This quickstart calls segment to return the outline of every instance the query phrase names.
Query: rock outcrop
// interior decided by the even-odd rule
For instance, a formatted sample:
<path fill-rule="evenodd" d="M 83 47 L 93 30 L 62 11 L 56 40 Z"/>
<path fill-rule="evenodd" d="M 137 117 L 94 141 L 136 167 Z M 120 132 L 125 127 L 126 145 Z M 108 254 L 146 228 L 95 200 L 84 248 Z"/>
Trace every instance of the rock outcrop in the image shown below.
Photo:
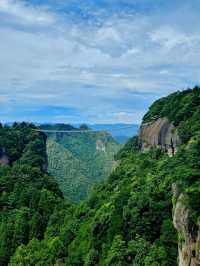
<path fill-rule="evenodd" d="M 151 148 L 155 147 L 159 147 L 164 150 L 170 155 L 168 156 L 172 156 L 176 153 L 177 149 L 177 144 L 179 141 L 179 139 L 176 127 L 166 118 L 160 118 L 152 122 L 142 124 L 140 130 L 139 139 L 141 150 L 144 151 L 148 150 Z"/>
<path fill-rule="evenodd" d="M 200 228 L 196 228 L 198 227 L 192 223 L 191 218 L 190 210 L 187 203 L 188 201 L 187 194 L 182 193 L 178 191 L 178 186 L 174 185 L 173 191 L 174 195 L 174 199 L 175 203 L 173 217 L 173 223 L 178 233 L 178 251 L 179 255 L 178 260 L 179 266 L 200 266 Z"/>
<path fill-rule="evenodd" d="M 0 166 L 5 166 L 9 165 L 9 159 L 5 152 L 5 149 L 2 149 L 0 152 Z"/>
<path fill-rule="evenodd" d="M 101 151 L 105 153 L 106 152 L 106 148 L 105 145 L 102 140 L 98 139 L 96 142 L 96 149 L 97 151 Z"/>

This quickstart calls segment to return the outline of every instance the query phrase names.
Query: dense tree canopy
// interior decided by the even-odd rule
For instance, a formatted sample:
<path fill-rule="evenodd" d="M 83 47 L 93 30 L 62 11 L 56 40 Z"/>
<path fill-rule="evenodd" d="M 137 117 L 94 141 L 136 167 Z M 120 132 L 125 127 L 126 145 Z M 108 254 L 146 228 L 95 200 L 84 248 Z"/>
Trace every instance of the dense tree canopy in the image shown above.
<path fill-rule="evenodd" d="M 45 171 L 46 159 L 46 137 L 42 134 L 40 134 L 34 130 L 35 126 L 24 123 L 18 124 L 15 123 L 12 127 L 0 127 L 0 143 L 1 157 L 2 153 L 8 157 L 8 165 L 1 165 L 0 168 L 0 265 L 7 265 L 10 258 L 14 253 L 16 248 L 22 244 L 26 244 L 33 238 L 42 239 L 50 217 L 55 207 L 62 202 L 62 194 L 53 178 L 48 175 Z"/>
<path fill-rule="evenodd" d="M 170 121 L 174 122 L 174 125 L 178 127 L 180 139 L 184 142 L 186 142 L 199 131 L 200 119 L 200 87 L 196 86 L 194 89 L 190 89 L 183 91 L 179 91 L 158 100 L 151 106 L 149 111 L 144 117 L 143 122 L 149 122 L 157 118 L 162 117 L 168 117 Z"/>
<path fill-rule="evenodd" d="M 34 166 L 27 164 L 26 156 L 30 156 L 29 147 L 35 151 L 34 147 L 40 147 L 44 135 L 37 134 L 36 138 L 39 143 L 34 145 L 27 143 L 23 155 L 16 154 L 17 161 L 12 161 L 12 166 L 1 167 L 1 227 L 0 242 L 1 246 L 0 257 L 2 265 L 6 265 L 10 258 L 10 265 L 37 266 L 42 265 L 93 266 L 91 265 L 108 266 L 172 266 L 177 265 L 177 244 L 181 237 L 175 230 L 172 221 L 173 209 L 175 202 L 172 191 L 173 184 L 177 184 L 180 190 L 188 196 L 187 206 L 190 210 L 191 226 L 193 230 L 193 234 L 197 234 L 200 216 L 200 125 L 198 117 L 200 90 L 196 89 L 176 93 L 155 103 L 145 117 L 144 122 L 154 119 L 160 115 L 167 116 L 179 129 L 184 131 L 187 125 L 190 131 L 186 138 L 182 138 L 182 142 L 179 146 L 176 154 L 172 158 L 158 148 L 141 153 L 138 147 L 137 138 L 132 138 L 116 156 L 119 162 L 118 166 L 108 179 L 94 188 L 88 199 L 75 206 L 70 205 L 64 200 L 52 178 L 41 172 L 41 160 L 34 160 Z M 172 109 L 177 109 L 173 116 Z"/>
<path fill-rule="evenodd" d="M 60 132 L 47 134 L 48 171 L 55 177 L 65 197 L 68 198 L 74 202 L 78 202 L 81 200 L 86 198 L 92 187 L 96 183 L 106 179 L 109 175 L 115 165 L 114 156 L 121 147 L 111 136 L 109 133 L 100 131 L 99 132 L 75 132 L 70 132 L 64 133 Z M 82 127 L 81 131 L 88 130 Z M 60 128 L 59 124 L 57 128 Z M 52 127 L 56 129 L 56 126 Z M 77 129 L 75 130 L 79 131 L 81 130 Z"/>

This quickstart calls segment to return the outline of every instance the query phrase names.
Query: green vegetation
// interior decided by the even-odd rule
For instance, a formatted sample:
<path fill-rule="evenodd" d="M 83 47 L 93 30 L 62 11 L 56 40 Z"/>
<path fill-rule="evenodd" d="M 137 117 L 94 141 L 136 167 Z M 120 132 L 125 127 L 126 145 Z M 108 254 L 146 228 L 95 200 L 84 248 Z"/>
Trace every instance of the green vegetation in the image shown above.
<path fill-rule="evenodd" d="M 136 151 L 126 149 L 126 155 L 120 156 L 121 164 L 111 175 L 108 181 L 96 187 L 93 191 L 88 200 L 83 202 L 75 208 L 72 214 L 67 212 L 65 216 L 55 214 L 58 220 L 54 218 L 47 230 L 43 241 L 32 241 L 26 246 L 19 248 L 12 260 L 11 265 L 16 265 L 20 263 L 23 265 L 52 265 L 56 264 L 61 265 L 129 265 L 176 265 L 177 251 L 177 243 L 176 234 L 172 224 L 171 182 L 171 175 L 167 175 L 173 163 L 173 158 L 169 158 L 160 151 L 152 151 L 146 154 L 142 154 Z M 55 241 L 59 244 L 57 249 L 52 254 L 51 244 Z M 57 223 L 60 226 L 55 230 Z"/>
<path fill-rule="evenodd" d="M 188 207 L 190 211 L 190 228 L 194 236 L 199 231 L 200 211 L 200 125 L 199 120 L 192 119 L 200 107 L 196 105 L 200 95 L 200 89 L 196 89 L 177 93 L 178 103 L 186 113 L 182 113 L 181 120 L 173 119 L 169 111 L 169 119 L 178 126 L 185 125 L 190 121 L 191 135 L 190 139 L 183 139 L 175 155 L 171 158 L 160 149 L 153 149 L 145 153 L 141 153 L 138 147 L 138 141 L 136 137 L 131 139 L 116 156 L 119 162 L 118 167 L 113 171 L 108 180 L 96 186 L 90 194 L 88 199 L 75 206 L 71 206 L 63 200 L 58 189 L 52 191 L 51 184 L 47 189 L 48 195 L 53 193 L 55 198 L 43 196 L 36 209 L 44 208 L 48 213 L 45 224 L 41 233 L 37 235 L 37 224 L 41 220 L 36 216 L 34 220 L 35 230 L 31 230 L 31 235 L 27 233 L 31 223 L 26 221 L 24 217 L 32 217 L 31 214 L 27 215 L 27 208 L 34 213 L 34 207 L 26 202 L 25 209 L 20 207 L 24 204 L 20 203 L 19 207 L 14 206 L 14 211 L 3 207 L 1 212 L 11 212 L 17 211 L 14 221 L 14 229 L 7 230 L 7 234 L 13 233 L 13 238 L 8 235 L 0 243 L 3 248 L 0 254 L 5 254 L 7 249 L 10 253 L 4 264 L 8 261 L 9 256 L 13 254 L 14 249 L 6 248 L 14 241 L 18 247 L 15 253 L 11 258 L 9 266 L 38 266 L 42 265 L 77 266 L 172 266 L 177 265 L 177 244 L 181 236 L 177 236 L 172 221 L 173 204 L 175 204 L 172 192 L 172 185 L 176 183 L 180 191 L 185 193 L 188 197 Z M 167 102 L 165 98 L 151 107 L 144 120 L 149 121 L 158 116 L 157 109 L 167 108 Z M 11 167 L 4 167 L 4 180 L 9 180 L 16 187 L 21 177 L 16 182 L 8 171 Z M 177 108 L 176 94 L 167 97 L 171 109 Z M 38 185 L 36 177 L 31 184 L 31 189 L 36 185 L 40 196 L 42 180 Z M 188 117 L 187 111 L 189 110 L 188 101 L 190 102 L 192 111 Z M 36 175 L 31 167 L 31 180 Z M 26 199 L 31 197 L 28 191 Z M 26 174 L 23 180 L 29 179 Z M 2 229 L 2 236 L 6 230 Z M 5 223 L 4 228 L 10 224 Z M 186 101 L 184 95 L 188 95 Z M 8 203 L 12 202 L 12 196 Z M 167 116 L 166 112 L 161 115 Z M 39 140 L 42 136 L 38 134 Z M 51 203 L 53 207 L 49 208 Z M 15 174 L 19 166 L 18 164 Z"/>
<path fill-rule="evenodd" d="M 55 206 L 62 202 L 63 198 L 62 194 L 53 178 L 45 173 L 46 157 L 45 143 L 46 139 L 45 136 L 33 130 L 34 126 L 23 123 L 19 124 L 15 124 L 10 128 L 5 126 L 0 128 L 0 151 L 9 158 L 9 165 L 1 165 L 0 168 L 0 265 L 7 265 L 16 248 L 22 244 L 27 244 L 31 238 L 36 238 L 40 241 L 43 237 L 50 217 L 54 210 Z"/>
<path fill-rule="evenodd" d="M 94 184 L 108 177 L 116 163 L 114 160 L 114 156 L 121 147 L 108 133 L 102 131 L 98 132 L 91 132 L 83 133 L 83 131 L 88 129 L 85 124 L 78 129 L 74 128 L 68 125 L 58 125 L 60 124 L 52 126 L 43 126 L 43 128 L 65 130 L 73 130 L 74 133 L 54 133 L 47 134 L 48 171 L 55 177 L 65 197 L 70 199 L 75 202 L 77 202 L 86 197 Z M 77 133 L 74 131 L 77 130 Z"/>
<path fill-rule="evenodd" d="M 168 117 L 169 120 L 173 122 L 176 127 L 178 127 L 179 135 L 182 141 L 185 142 L 189 141 L 191 137 L 195 135 L 199 131 L 200 119 L 200 87 L 196 87 L 193 89 L 189 89 L 181 92 L 179 91 L 168 96 L 160 99 L 153 104 L 150 108 L 149 112 L 144 116 L 143 122 L 149 122 L 156 119 L 160 117 Z"/>

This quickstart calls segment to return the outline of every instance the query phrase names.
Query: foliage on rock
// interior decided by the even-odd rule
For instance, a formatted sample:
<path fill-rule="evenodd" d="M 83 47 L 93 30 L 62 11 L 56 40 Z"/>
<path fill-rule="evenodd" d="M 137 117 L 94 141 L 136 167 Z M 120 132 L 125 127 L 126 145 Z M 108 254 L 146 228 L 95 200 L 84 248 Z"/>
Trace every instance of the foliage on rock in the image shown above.
<path fill-rule="evenodd" d="M 8 250 L 13 252 L 18 247 L 10 261 L 10 265 L 32 265 L 37 266 L 44 265 L 93 266 L 172 266 L 177 265 L 178 243 L 185 241 L 184 237 L 177 233 L 173 225 L 172 219 L 180 193 L 186 195 L 187 200 L 186 204 L 189 211 L 189 226 L 188 230 L 192 231 L 194 238 L 199 234 L 200 207 L 200 125 L 199 120 L 196 116 L 200 107 L 199 99 L 200 95 L 200 89 L 196 89 L 178 93 L 165 98 L 153 105 L 144 120 L 154 119 L 160 109 L 166 117 L 168 110 L 169 119 L 181 130 L 189 127 L 189 133 L 179 146 L 177 152 L 173 157 L 169 157 L 159 148 L 152 149 L 145 153 L 141 153 L 137 144 L 137 138 L 132 138 L 116 157 L 120 162 L 117 168 L 113 171 L 108 180 L 96 186 L 90 194 L 88 199 L 75 206 L 71 206 L 63 199 L 61 204 L 55 204 L 51 189 L 42 187 L 38 201 L 34 204 L 41 213 L 36 212 L 35 215 L 44 215 L 41 220 L 49 223 L 43 227 L 42 234 L 38 234 L 36 222 L 40 224 L 40 217 L 34 216 L 34 226 L 36 233 L 29 234 L 28 227 L 29 223 L 23 222 L 29 214 L 28 210 L 30 203 L 21 205 L 20 211 L 15 208 L 15 224 L 12 219 L 3 224 L 1 233 L 5 232 L 4 241 L 2 246 L 1 255 L 5 253 L 6 245 L 11 245 L 9 239 L 15 239 L 16 247 Z M 17 190 L 17 185 L 10 176 L 9 168 L 3 168 L 5 181 L 11 180 L 3 186 L 5 191 L 1 194 L 10 205 L 16 202 L 15 197 L 11 192 L 7 201 L 6 186 L 13 188 L 13 182 Z M 27 174 L 21 180 L 35 178 L 38 169 L 31 168 L 30 178 Z M 54 207 L 51 216 L 46 207 L 49 201 Z M 199 254 L 199 247 L 196 242 L 192 255 Z M 172 187 L 177 187 L 174 198 Z M 28 191 L 28 196 L 23 198 L 26 203 L 30 196 Z M 10 212 L 5 206 L 3 211 Z M 38 197 L 34 197 L 32 205 Z M 17 173 L 18 166 L 13 174 Z M 11 229 L 5 230 L 8 225 Z M 13 238 L 9 236 L 13 232 Z"/>

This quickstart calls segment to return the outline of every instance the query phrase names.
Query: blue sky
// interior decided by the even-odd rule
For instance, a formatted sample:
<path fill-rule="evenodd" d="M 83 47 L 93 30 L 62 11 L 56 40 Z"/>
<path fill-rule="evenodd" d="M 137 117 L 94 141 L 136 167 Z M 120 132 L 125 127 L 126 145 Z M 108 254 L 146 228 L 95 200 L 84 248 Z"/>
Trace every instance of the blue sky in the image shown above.
<path fill-rule="evenodd" d="M 0 121 L 9 121 L 22 120 L 38 122 L 93 123 L 139 123 L 151 103 L 156 99 L 179 89 L 184 89 L 200 84 L 200 38 L 199 17 L 200 1 L 161 0 L 30 0 L 0 0 Z"/>

